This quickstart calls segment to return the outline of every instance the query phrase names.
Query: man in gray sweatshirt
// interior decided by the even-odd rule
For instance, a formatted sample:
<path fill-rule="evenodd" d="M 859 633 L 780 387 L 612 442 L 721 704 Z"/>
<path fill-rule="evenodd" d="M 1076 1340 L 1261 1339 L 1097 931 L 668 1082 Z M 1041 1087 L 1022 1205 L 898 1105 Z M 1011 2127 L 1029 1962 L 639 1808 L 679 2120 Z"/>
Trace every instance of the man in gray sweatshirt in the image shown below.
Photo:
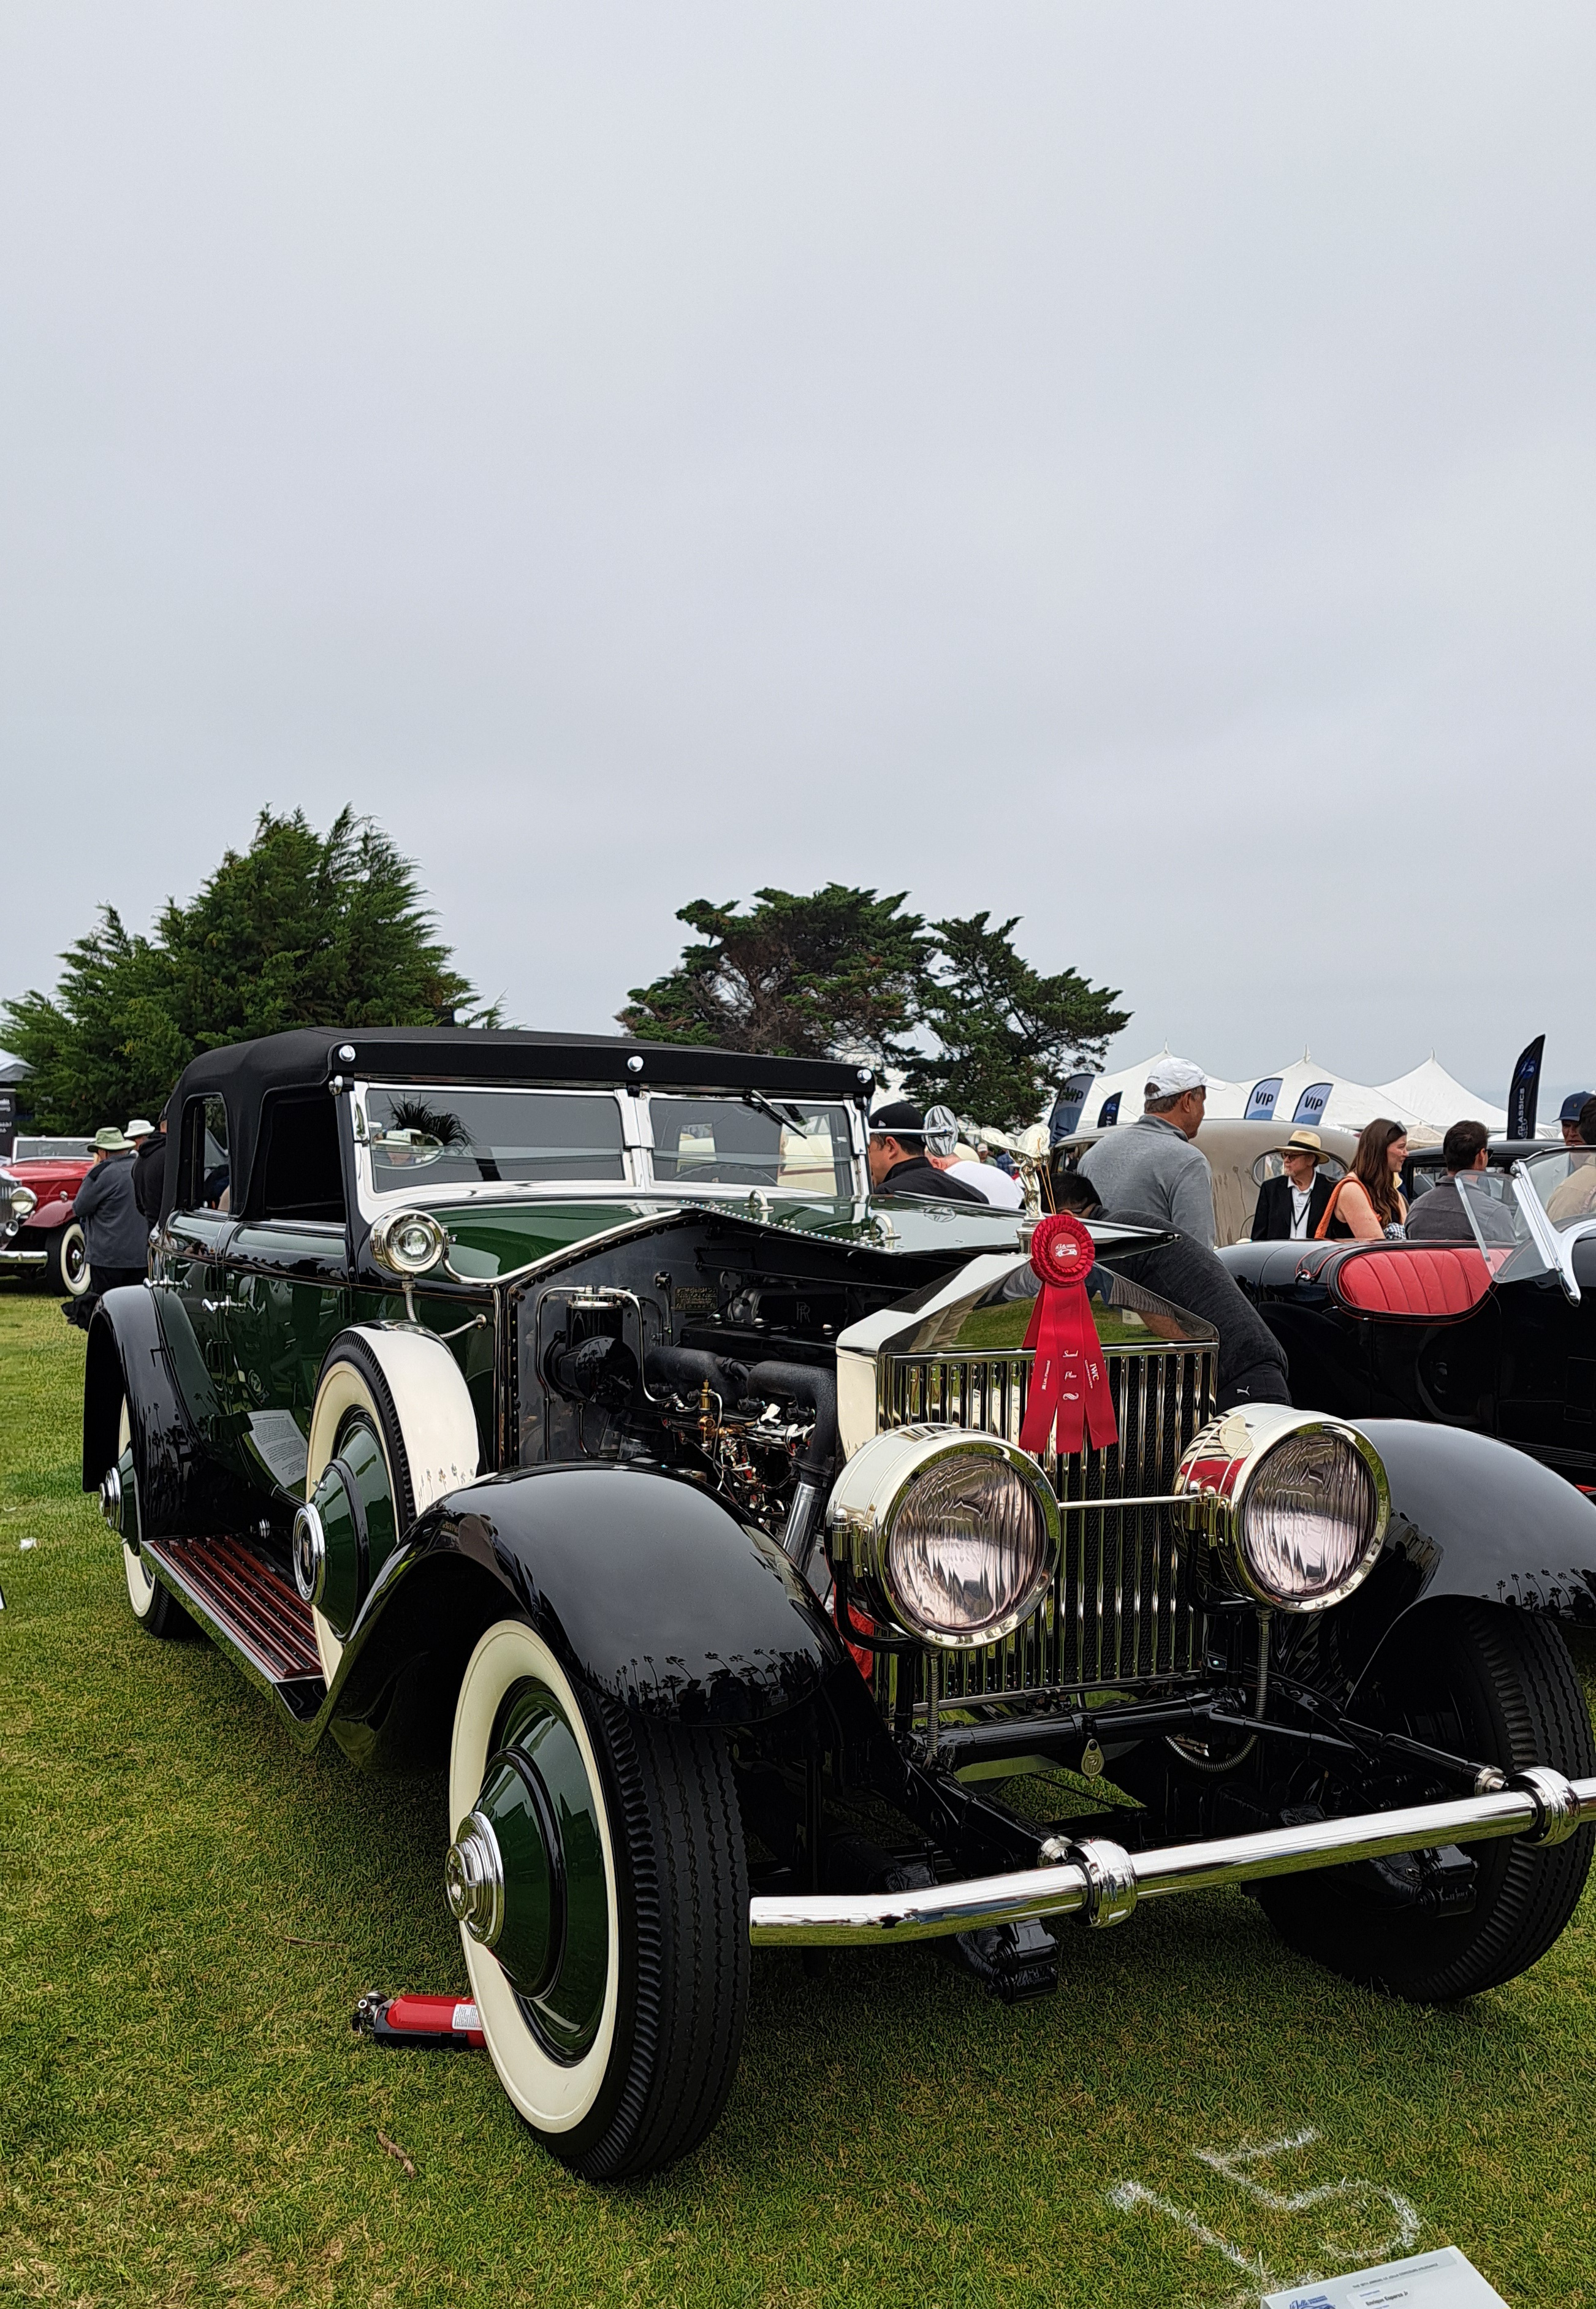
<path fill-rule="evenodd" d="M 1146 1082 L 1144 1112 L 1129 1125 L 1110 1129 L 1089 1149 L 1078 1165 L 1108 1210 L 1147 1212 L 1208 1250 L 1214 1247 L 1215 1228 L 1212 1171 L 1206 1158 L 1193 1143 L 1204 1116 L 1207 1079 L 1201 1068 L 1183 1059 L 1167 1057 L 1155 1063 Z"/>
<path fill-rule="evenodd" d="M 134 1198 L 132 1151 L 121 1130 L 110 1127 L 98 1131 L 94 1142 L 96 1163 L 76 1189 L 73 1215 L 82 1224 L 91 1271 L 91 1291 L 83 1299 L 63 1306 L 69 1319 L 86 1327 L 101 1293 L 118 1285 L 144 1283 L 148 1273 L 149 1229 Z"/>

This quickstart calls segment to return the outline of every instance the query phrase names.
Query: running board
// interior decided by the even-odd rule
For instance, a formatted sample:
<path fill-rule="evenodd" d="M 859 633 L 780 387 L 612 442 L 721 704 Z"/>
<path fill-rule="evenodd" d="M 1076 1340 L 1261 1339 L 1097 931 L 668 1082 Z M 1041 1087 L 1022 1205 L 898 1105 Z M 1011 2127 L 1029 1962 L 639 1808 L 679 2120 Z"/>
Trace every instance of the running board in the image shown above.
<path fill-rule="evenodd" d="M 298 1722 L 313 1718 L 327 1696 L 309 1607 L 278 1573 L 237 1541 L 224 1537 L 194 1540 L 164 1537 L 142 1541 L 141 1551 L 162 1581 L 222 1647 L 230 1652 L 255 1682 L 267 1687 Z"/>

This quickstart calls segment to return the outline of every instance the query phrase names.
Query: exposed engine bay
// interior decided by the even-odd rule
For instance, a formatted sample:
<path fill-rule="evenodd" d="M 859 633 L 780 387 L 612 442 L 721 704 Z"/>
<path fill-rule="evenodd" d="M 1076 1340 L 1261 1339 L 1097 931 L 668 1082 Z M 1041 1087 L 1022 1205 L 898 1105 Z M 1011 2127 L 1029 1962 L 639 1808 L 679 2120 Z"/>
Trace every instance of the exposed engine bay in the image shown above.
<path fill-rule="evenodd" d="M 512 1295 L 516 1333 L 515 1440 L 520 1465 L 583 1458 L 664 1466 L 703 1484 L 784 1544 L 798 1561 L 833 1472 L 837 1455 L 835 1338 L 849 1325 L 946 1273 L 960 1258 L 888 1256 L 870 1243 L 786 1233 L 697 1211 L 582 1257 Z"/>

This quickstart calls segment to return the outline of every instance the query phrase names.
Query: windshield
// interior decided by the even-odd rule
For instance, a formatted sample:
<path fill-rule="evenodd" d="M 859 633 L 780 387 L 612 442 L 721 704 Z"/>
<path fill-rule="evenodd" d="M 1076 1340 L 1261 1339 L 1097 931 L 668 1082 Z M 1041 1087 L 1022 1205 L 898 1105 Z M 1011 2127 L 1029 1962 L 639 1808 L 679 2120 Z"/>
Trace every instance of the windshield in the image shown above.
<path fill-rule="evenodd" d="M 30 1160 L 87 1160 L 93 1151 L 91 1142 L 87 1139 L 60 1137 L 19 1137 L 15 1140 L 11 1159 L 14 1161 Z"/>
<path fill-rule="evenodd" d="M 1561 1232 L 1596 1215 L 1596 1148 L 1557 1146 L 1524 1158 L 1520 1167 L 1551 1224 Z"/>
<path fill-rule="evenodd" d="M 854 1184 L 848 1111 L 842 1105 L 771 1101 L 769 1108 L 729 1097 L 655 1094 L 649 1101 L 654 1141 L 653 1172 L 657 1182 L 788 1189 L 829 1198 L 852 1195 Z"/>
<path fill-rule="evenodd" d="M 1454 1180 L 1477 1242 L 1496 1281 L 1517 1280 L 1546 1270 L 1549 1263 L 1533 1224 L 1523 1203 L 1523 1181 L 1486 1172 L 1456 1173 Z"/>
<path fill-rule="evenodd" d="M 374 1190 L 380 1194 L 421 1195 L 450 1185 L 487 1182 L 622 1181 L 626 1178 L 619 1107 L 611 1093 L 448 1088 L 433 1091 L 372 1086 L 366 1111 Z"/>

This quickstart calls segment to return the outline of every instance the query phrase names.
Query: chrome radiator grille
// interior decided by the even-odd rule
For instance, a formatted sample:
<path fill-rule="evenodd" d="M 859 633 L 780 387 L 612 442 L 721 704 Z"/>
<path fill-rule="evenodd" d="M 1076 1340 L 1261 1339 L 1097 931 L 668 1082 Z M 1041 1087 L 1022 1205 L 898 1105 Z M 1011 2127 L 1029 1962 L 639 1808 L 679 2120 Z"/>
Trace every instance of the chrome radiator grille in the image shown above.
<path fill-rule="evenodd" d="M 1117 1446 L 1061 1459 L 1052 1453 L 1043 1461 L 1065 1511 L 1060 1564 L 1050 1596 L 1031 1620 L 998 1645 L 970 1653 L 943 1654 L 943 1704 L 1103 1688 L 1190 1668 L 1198 1663 L 1198 1619 L 1182 1596 L 1177 1545 L 1168 1509 L 1108 1509 L 1091 1503 L 1170 1492 L 1181 1450 L 1213 1408 L 1216 1357 L 1213 1348 L 1189 1346 L 1106 1351 L 1119 1438 Z M 930 1421 L 988 1431 L 1018 1441 L 1031 1363 L 1029 1355 L 882 1358 L 878 1416 L 883 1428 Z M 877 1698 L 891 1706 L 897 1662 L 881 1654 L 876 1659 Z"/>

